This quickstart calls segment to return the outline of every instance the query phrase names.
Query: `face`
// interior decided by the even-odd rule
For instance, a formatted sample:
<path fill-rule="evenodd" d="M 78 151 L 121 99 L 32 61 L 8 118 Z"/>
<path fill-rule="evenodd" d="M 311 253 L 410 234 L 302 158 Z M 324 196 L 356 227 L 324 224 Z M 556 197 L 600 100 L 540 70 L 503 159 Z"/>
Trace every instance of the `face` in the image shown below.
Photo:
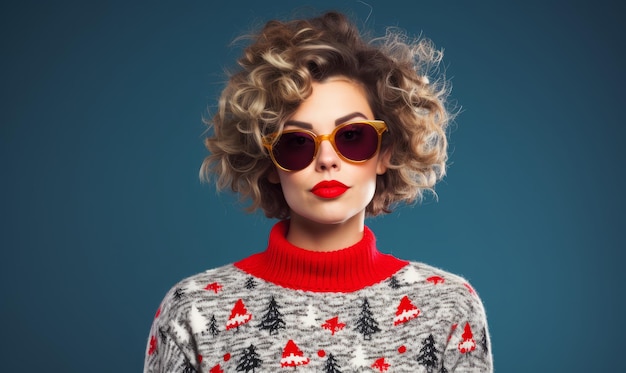
<path fill-rule="evenodd" d="M 362 224 L 365 217 L 365 209 L 374 196 L 377 175 L 386 172 L 385 163 L 379 153 L 369 160 L 359 163 L 352 163 L 341 158 L 327 139 L 320 142 L 317 157 L 304 169 L 290 172 L 278 169 L 270 177 L 271 182 L 280 182 L 284 196 L 290 208 L 292 222 L 323 224 L 339 224 L 357 220 Z M 319 136 L 331 133 L 338 125 L 353 120 L 371 120 L 375 119 L 362 86 L 345 78 L 335 77 L 313 85 L 312 94 L 298 108 L 285 126 L 285 130 L 298 129 L 308 130 Z"/>

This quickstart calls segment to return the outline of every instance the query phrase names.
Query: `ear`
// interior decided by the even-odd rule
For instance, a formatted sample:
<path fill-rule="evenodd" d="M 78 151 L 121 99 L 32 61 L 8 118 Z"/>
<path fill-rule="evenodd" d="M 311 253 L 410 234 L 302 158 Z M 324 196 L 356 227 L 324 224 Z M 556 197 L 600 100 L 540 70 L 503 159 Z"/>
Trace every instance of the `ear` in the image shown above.
<path fill-rule="evenodd" d="M 386 173 L 390 161 L 391 155 L 391 149 L 387 148 L 387 149 L 383 151 L 379 154 L 377 163 L 376 170 L 377 175 L 381 175 L 385 173 Z"/>
<path fill-rule="evenodd" d="M 268 181 L 273 184 L 280 184 L 280 179 L 278 173 L 278 172 L 274 166 L 268 173 L 267 176 L 266 175 Z"/>

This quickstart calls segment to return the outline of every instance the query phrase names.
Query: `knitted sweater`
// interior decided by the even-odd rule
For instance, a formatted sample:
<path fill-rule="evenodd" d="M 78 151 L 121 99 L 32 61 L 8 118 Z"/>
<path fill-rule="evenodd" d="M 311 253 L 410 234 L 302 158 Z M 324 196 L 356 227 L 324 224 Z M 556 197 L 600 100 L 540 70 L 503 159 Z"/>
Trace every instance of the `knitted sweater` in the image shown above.
<path fill-rule="evenodd" d="M 483 306 L 475 291 L 463 278 L 420 263 L 403 261 L 377 251 L 373 233 L 366 226 L 362 241 L 346 249 L 330 252 L 313 252 L 294 247 L 285 238 L 289 223 L 283 220 L 271 229 L 268 248 L 237 263 L 206 271 L 183 280 L 169 291 L 155 315 L 146 351 L 144 372 L 278 372 L 282 371 L 323 372 L 492 372 L 489 336 Z"/>

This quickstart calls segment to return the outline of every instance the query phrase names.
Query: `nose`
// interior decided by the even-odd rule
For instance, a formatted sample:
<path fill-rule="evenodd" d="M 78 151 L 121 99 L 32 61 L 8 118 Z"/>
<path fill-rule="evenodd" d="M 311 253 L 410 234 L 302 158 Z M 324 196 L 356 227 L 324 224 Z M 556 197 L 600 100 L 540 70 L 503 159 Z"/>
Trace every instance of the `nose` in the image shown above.
<path fill-rule="evenodd" d="M 320 142 L 317 156 L 315 160 L 316 164 L 316 170 L 320 171 L 324 171 L 332 169 L 339 170 L 341 161 L 337 153 L 328 138 L 320 140 Z"/>

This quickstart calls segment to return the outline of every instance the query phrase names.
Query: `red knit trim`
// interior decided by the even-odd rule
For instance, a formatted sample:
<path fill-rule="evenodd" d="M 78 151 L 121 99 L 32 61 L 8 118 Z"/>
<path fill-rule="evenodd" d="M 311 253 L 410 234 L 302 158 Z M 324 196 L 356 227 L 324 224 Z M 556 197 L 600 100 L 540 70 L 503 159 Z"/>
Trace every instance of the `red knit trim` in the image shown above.
<path fill-rule="evenodd" d="M 270 233 L 268 247 L 264 252 L 254 254 L 234 264 L 238 268 L 249 274 L 286 288 L 317 292 L 352 292 L 380 282 L 390 277 L 409 262 L 395 258 L 391 255 L 380 253 L 376 248 L 374 235 L 369 228 L 365 227 L 363 238 L 357 244 L 341 250 L 326 252 L 319 252 L 307 250 L 297 247 L 288 242 L 285 237 L 288 229 L 289 221 L 281 221 L 274 226 Z"/>

